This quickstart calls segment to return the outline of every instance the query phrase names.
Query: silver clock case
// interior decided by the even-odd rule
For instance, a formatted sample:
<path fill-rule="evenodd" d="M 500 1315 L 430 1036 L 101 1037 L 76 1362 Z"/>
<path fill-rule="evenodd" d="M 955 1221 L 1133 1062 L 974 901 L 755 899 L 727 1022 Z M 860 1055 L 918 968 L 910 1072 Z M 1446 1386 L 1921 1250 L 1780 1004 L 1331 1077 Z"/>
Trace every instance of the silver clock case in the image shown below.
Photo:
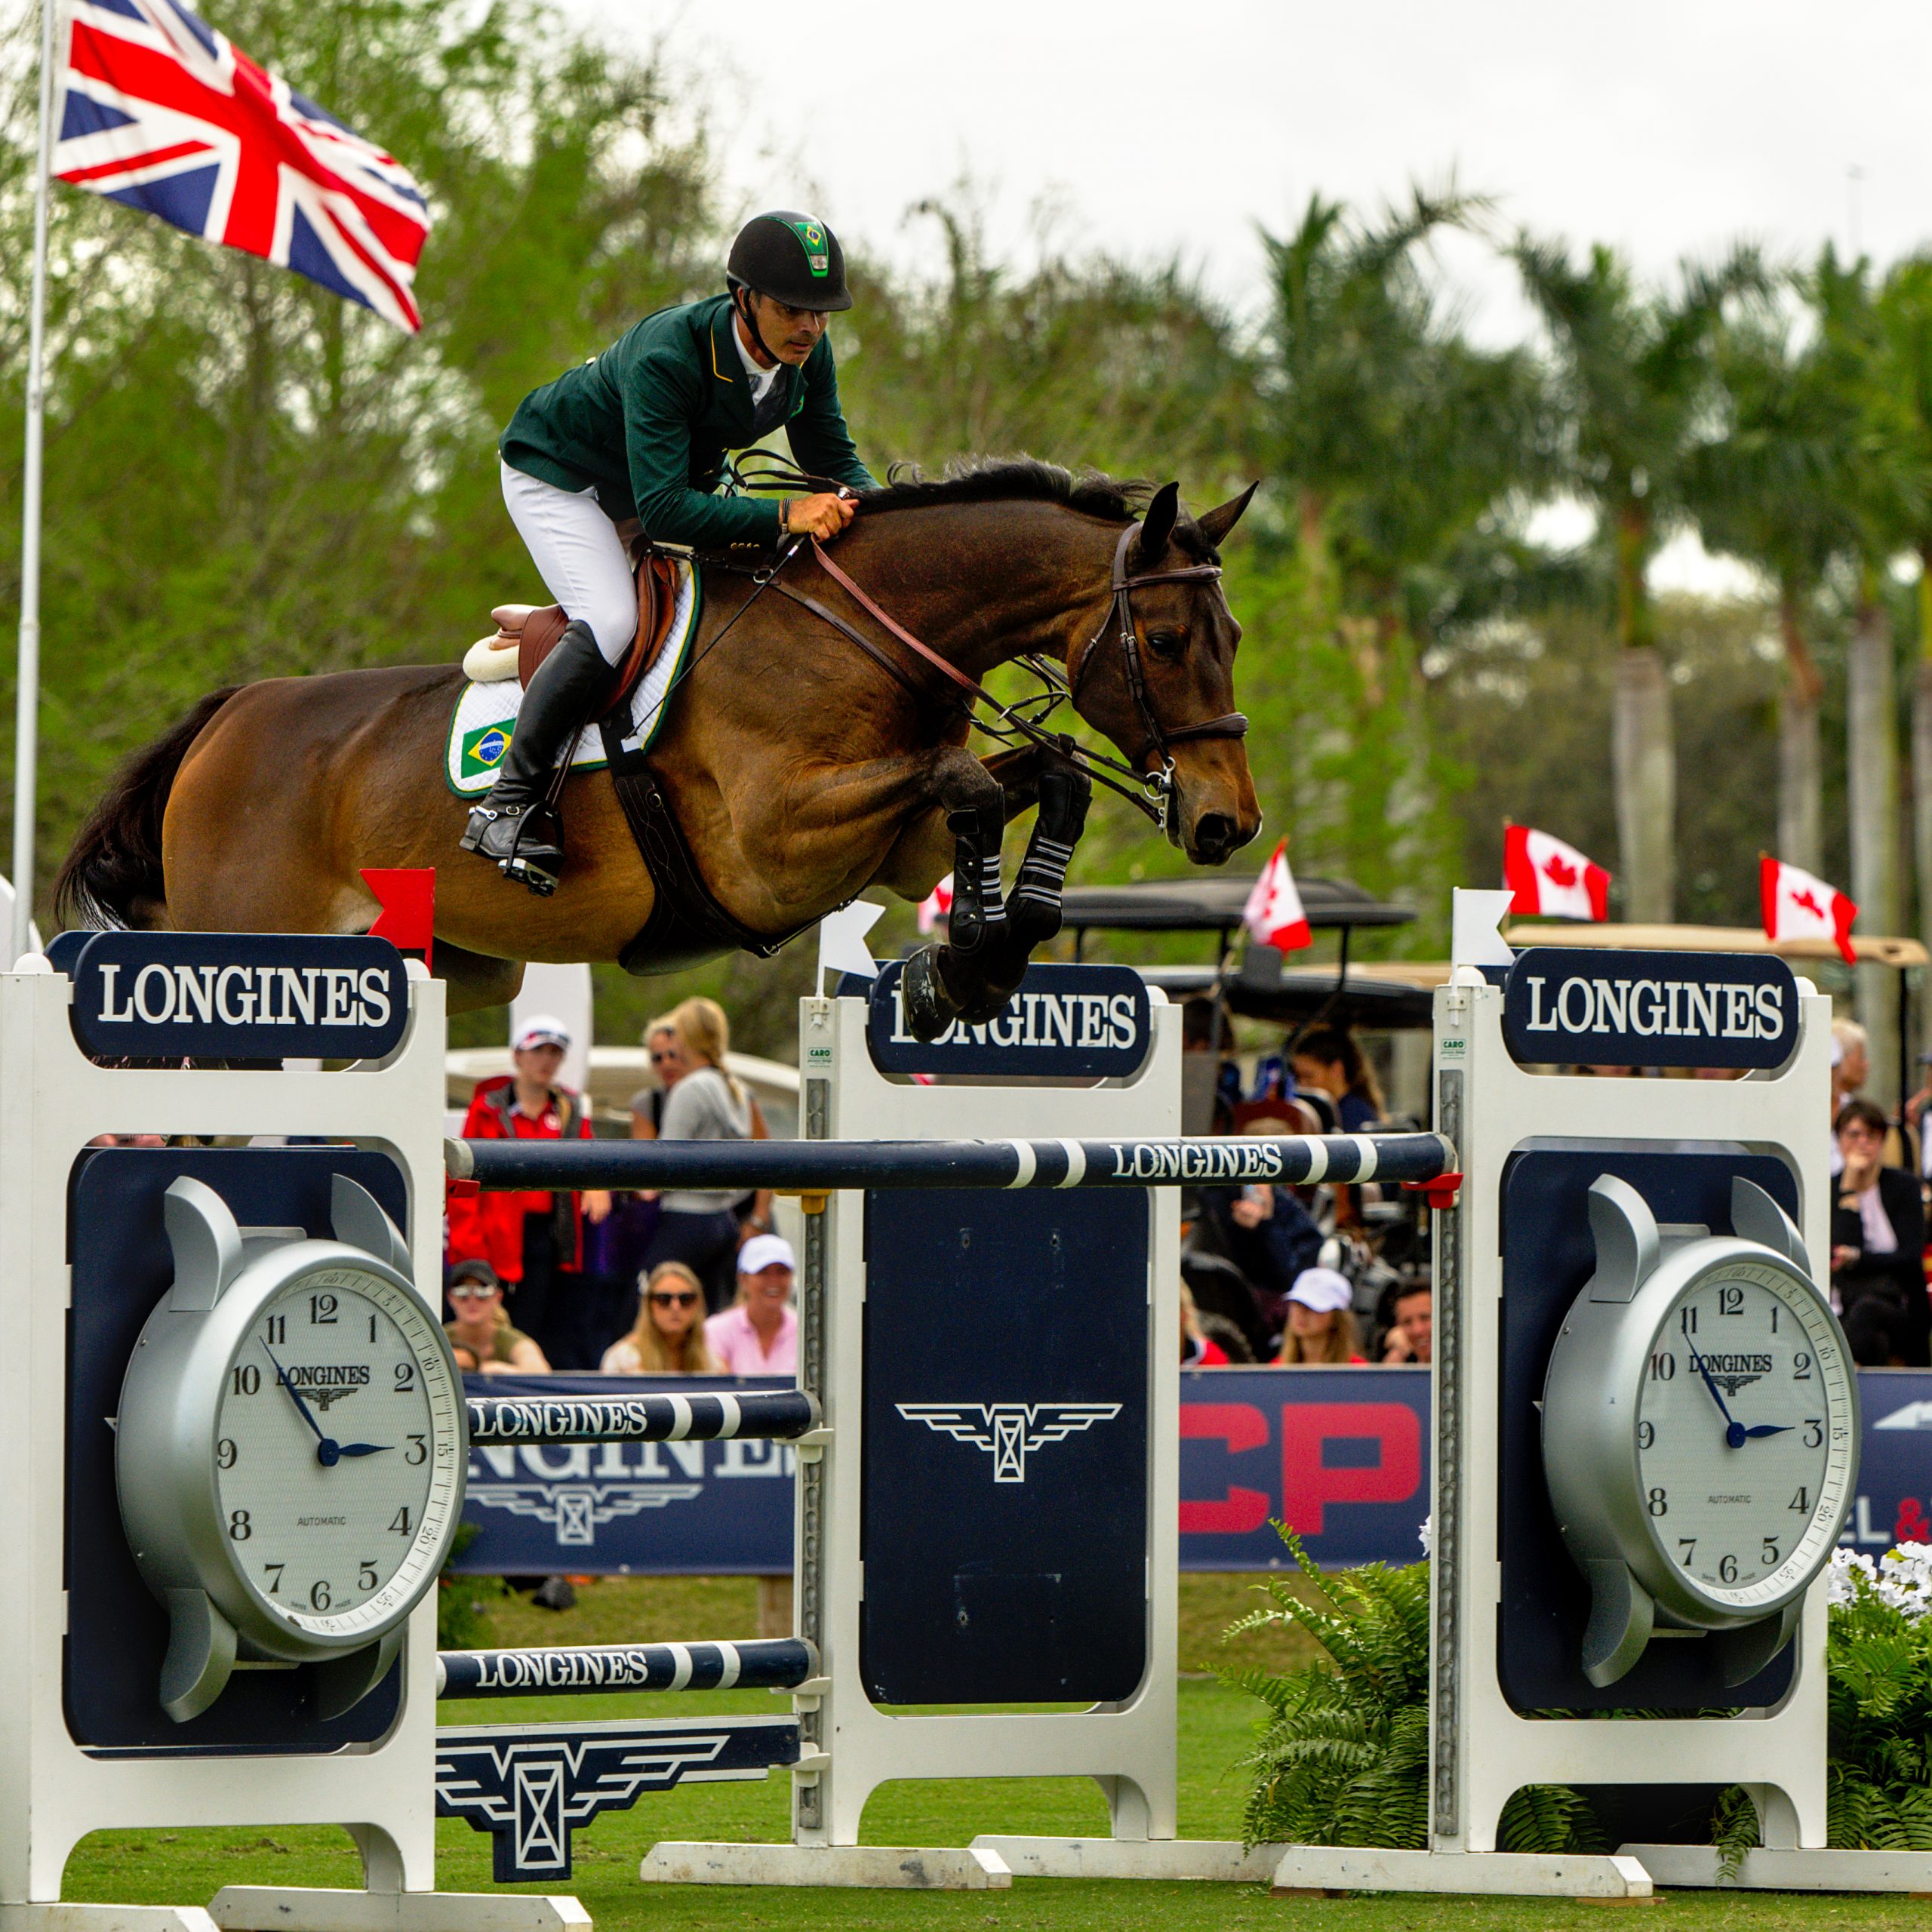
<path fill-rule="evenodd" d="M 1592 1610 L 1582 1656 L 1586 1675 L 1599 1687 L 1618 1681 L 1635 1664 L 1658 1626 L 1715 1633 L 1726 1684 L 1743 1683 L 1764 1666 L 1793 1635 L 1805 1592 L 1828 1560 L 1855 1498 L 1857 1389 L 1843 1334 L 1815 1283 L 1807 1253 L 1796 1228 L 1764 1190 L 1740 1177 L 1733 1181 L 1732 1236 L 1661 1229 L 1640 1194 L 1620 1178 L 1603 1176 L 1590 1189 L 1589 1214 L 1598 1254 L 1595 1272 L 1566 1315 L 1549 1364 L 1540 1411 L 1544 1470 L 1562 1537 L 1592 1591 Z M 1741 1262 L 1778 1270 L 1812 1300 L 1837 1348 L 1849 1415 L 1830 1419 L 1847 1426 L 1852 1460 L 1827 1533 L 1810 1537 L 1815 1559 L 1772 1600 L 1746 1607 L 1701 1586 L 1672 1562 L 1645 1506 L 1638 1444 L 1640 1408 L 1650 1360 L 1674 1305 L 1703 1280 Z"/>
<path fill-rule="evenodd" d="M 220 1403 L 231 1364 L 266 1306 L 301 1278 L 319 1269 L 354 1266 L 417 1299 L 406 1244 L 375 1199 L 352 1180 L 334 1176 L 331 1219 L 339 1240 L 309 1238 L 298 1230 L 242 1229 L 218 1193 L 189 1176 L 177 1179 L 164 1198 L 165 1222 L 175 1259 L 175 1283 L 150 1315 L 129 1361 L 116 1420 L 115 1475 L 122 1524 L 143 1578 L 171 1615 L 171 1639 L 162 1673 L 161 1703 L 177 1722 L 197 1716 L 218 1697 L 238 1661 L 315 1666 L 314 1707 L 319 1718 L 340 1715 L 377 1687 L 399 1654 L 408 1617 L 435 1583 L 440 1562 L 429 1565 L 408 1598 L 376 1625 L 343 1635 L 297 1628 L 264 1605 L 245 1577 L 221 1517 L 217 1459 Z M 462 1431 L 461 1377 L 439 1321 L 426 1309 L 426 1329 L 434 1336 L 454 1398 L 458 1433 L 445 1538 L 460 1521 L 467 1461 Z"/>

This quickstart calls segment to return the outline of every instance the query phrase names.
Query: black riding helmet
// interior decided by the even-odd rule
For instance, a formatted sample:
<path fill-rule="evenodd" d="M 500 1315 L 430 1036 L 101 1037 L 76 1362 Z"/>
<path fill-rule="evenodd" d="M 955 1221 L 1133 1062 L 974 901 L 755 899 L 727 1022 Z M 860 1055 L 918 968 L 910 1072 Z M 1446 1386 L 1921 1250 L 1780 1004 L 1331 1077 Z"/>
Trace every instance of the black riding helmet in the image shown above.
<path fill-rule="evenodd" d="M 727 263 L 728 281 L 734 289 L 745 288 L 793 308 L 820 311 L 844 311 L 851 307 L 841 248 L 830 229 L 810 215 L 792 211 L 774 211 L 758 214 L 743 227 L 731 246 Z"/>

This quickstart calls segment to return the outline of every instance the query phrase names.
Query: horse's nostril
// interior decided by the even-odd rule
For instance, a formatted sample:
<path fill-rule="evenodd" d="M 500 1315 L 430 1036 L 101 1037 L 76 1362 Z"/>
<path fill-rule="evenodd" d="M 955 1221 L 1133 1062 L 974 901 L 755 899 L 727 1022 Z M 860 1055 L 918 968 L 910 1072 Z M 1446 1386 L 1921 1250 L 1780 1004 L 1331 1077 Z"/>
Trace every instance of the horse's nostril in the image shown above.
<path fill-rule="evenodd" d="M 1232 819 L 1225 814 L 1211 813 L 1203 814 L 1195 829 L 1195 848 L 1203 860 L 1214 863 L 1227 857 L 1235 845 L 1235 828 Z"/>

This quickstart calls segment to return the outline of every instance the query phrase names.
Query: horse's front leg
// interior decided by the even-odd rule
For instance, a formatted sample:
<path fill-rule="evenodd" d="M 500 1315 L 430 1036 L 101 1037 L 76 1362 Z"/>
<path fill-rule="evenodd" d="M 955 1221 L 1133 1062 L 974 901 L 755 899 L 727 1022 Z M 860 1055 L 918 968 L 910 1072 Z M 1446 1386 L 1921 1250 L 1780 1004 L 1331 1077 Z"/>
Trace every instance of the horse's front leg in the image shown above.
<path fill-rule="evenodd" d="M 1035 947 L 1058 934 L 1066 871 L 1084 826 L 1091 786 L 1085 774 L 1065 760 L 1047 755 L 1029 758 L 1012 773 L 1016 786 L 1032 792 L 1039 811 L 1009 905 L 1001 898 L 1000 832 L 1014 804 L 1011 791 L 1004 792 L 997 814 L 989 801 L 948 808 L 946 822 L 955 838 L 954 896 L 946 944 L 924 949 L 907 963 L 903 1001 L 909 1027 L 918 1038 L 934 1038 L 956 1019 L 977 1023 L 993 1017 L 1019 989 Z"/>

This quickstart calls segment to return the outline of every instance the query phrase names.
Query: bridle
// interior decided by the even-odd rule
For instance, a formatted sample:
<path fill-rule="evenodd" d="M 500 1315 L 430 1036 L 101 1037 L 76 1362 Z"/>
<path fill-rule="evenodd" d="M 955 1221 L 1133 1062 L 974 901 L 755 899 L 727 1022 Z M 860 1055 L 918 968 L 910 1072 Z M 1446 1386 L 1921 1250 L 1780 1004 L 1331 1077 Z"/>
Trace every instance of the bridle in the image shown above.
<path fill-rule="evenodd" d="M 1115 550 L 1112 568 L 1112 599 L 1108 615 L 1069 663 L 1067 680 L 1068 699 L 1076 703 L 1086 672 L 1110 622 L 1117 622 L 1124 681 L 1146 734 L 1146 742 L 1134 764 L 1143 769 L 1158 760 L 1164 793 L 1172 794 L 1174 765 L 1169 747 L 1178 743 L 1210 738 L 1243 738 L 1250 725 L 1244 713 L 1231 712 L 1195 724 L 1164 728 L 1148 697 L 1140 640 L 1133 616 L 1131 594 L 1137 587 L 1188 581 L 1218 581 L 1223 574 L 1219 565 L 1203 564 L 1129 575 L 1126 561 L 1130 546 L 1140 527 L 1131 524 L 1122 534 Z"/>
<path fill-rule="evenodd" d="M 1246 715 L 1235 712 L 1196 724 L 1164 726 L 1150 701 L 1131 601 L 1133 590 L 1158 583 L 1220 580 L 1220 566 L 1204 564 L 1128 575 L 1125 556 L 1140 525 L 1131 523 L 1122 534 L 1113 556 L 1109 609 L 1094 633 L 1070 660 L 1066 675 L 1034 653 L 1017 660 L 1041 680 L 1045 691 L 1017 706 L 1005 704 L 900 624 L 831 559 L 817 539 L 811 540 L 811 553 L 820 568 L 890 634 L 941 674 L 961 694 L 951 700 L 972 727 L 1001 740 L 1023 739 L 1041 746 L 1084 769 L 1093 779 L 1125 798 L 1165 833 L 1169 829 L 1176 791 L 1172 746 L 1201 739 L 1244 737 L 1249 727 Z M 1146 735 L 1142 750 L 1124 764 L 1045 726 L 1044 721 L 1062 702 L 1075 703 L 1099 643 L 1117 620 L 1124 680 Z M 844 636 L 918 698 L 931 695 L 878 645 L 817 600 L 783 581 L 774 571 L 770 586 Z M 998 717 L 997 726 L 978 715 L 975 706 L 983 702 Z"/>

